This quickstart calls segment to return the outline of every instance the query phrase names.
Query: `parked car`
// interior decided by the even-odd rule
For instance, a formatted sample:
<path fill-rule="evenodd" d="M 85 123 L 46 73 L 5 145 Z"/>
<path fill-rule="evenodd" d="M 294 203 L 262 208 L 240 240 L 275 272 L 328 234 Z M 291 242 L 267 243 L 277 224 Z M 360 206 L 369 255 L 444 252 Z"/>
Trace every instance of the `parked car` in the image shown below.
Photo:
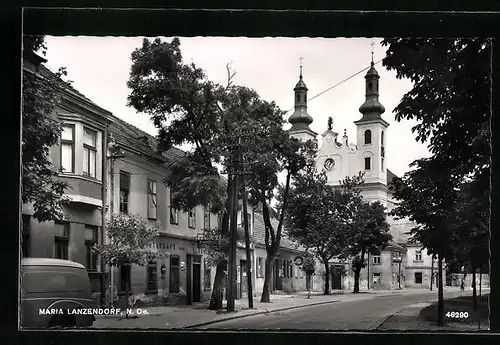
<path fill-rule="evenodd" d="M 83 312 L 84 309 L 92 308 L 93 304 L 90 281 L 84 265 L 68 260 L 41 258 L 24 258 L 21 262 L 21 327 L 28 328 L 73 327 L 87 327 L 92 325 L 95 320 L 92 312 L 88 313 Z"/>

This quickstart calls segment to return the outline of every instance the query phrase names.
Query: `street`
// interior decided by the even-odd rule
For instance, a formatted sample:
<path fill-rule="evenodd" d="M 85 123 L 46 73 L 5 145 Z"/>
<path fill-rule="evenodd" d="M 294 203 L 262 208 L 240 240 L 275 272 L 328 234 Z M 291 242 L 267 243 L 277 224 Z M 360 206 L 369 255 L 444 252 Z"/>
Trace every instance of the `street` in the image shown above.
<path fill-rule="evenodd" d="M 371 299 L 348 301 L 307 307 L 285 311 L 276 312 L 220 322 L 202 327 L 196 329 L 274 329 L 298 329 L 309 330 L 313 329 L 322 330 L 367 330 L 374 329 L 388 316 L 403 308 L 416 304 L 426 302 L 433 302 L 437 300 L 436 292 L 427 291 L 418 294 L 408 295 L 402 293 L 376 297 Z M 445 299 L 459 295 L 455 292 L 445 293 Z"/>

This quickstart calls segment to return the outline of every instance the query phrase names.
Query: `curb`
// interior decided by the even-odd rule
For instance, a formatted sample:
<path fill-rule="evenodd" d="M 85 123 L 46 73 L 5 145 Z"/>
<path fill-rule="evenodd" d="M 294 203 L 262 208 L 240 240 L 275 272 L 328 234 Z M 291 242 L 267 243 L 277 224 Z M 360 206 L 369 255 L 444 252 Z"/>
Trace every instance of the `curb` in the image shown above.
<path fill-rule="evenodd" d="M 239 319 L 253 316 L 266 314 L 275 312 L 291 310 L 320 305 L 333 304 L 333 303 L 342 302 L 342 300 L 335 300 L 333 301 L 326 301 L 313 303 L 305 305 L 294 306 L 290 307 L 284 307 L 272 310 L 267 310 L 259 311 L 254 313 L 241 315 L 232 315 L 228 317 L 196 324 L 182 327 L 182 329 L 188 329 L 193 328 L 210 325 L 227 321 Z"/>
<path fill-rule="evenodd" d="M 408 306 L 404 306 L 406 307 L 401 307 L 391 312 L 390 313 L 379 320 L 373 323 L 369 328 L 369 330 L 376 330 L 392 317 L 396 315 L 402 311 L 408 308 Z M 430 305 L 434 303 L 434 301 L 431 301 L 428 300 L 421 302 Z M 419 311 L 421 310 L 420 308 Z"/>

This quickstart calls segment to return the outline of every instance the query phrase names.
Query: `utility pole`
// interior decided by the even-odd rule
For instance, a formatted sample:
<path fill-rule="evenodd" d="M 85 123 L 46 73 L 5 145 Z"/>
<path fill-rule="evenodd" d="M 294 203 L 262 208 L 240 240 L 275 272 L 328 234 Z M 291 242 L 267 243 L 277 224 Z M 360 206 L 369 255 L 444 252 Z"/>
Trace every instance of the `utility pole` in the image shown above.
<path fill-rule="evenodd" d="M 237 189 L 238 179 L 237 175 L 233 173 L 231 180 L 231 194 L 230 207 L 231 205 L 230 214 L 230 244 L 228 268 L 228 277 L 227 298 L 227 312 L 234 312 L 235 310 L 236 277 L 236 252 L 237 248 L 236 244 L 237 220 Z"/>
<path fill-rule="evenodd" d="M 236 261 L 237 253 L 237 243 L 236 239 L 237 233 L 238 186 L 242 175 L 249 172 L 242 160 L 241 151 L 242 142 L 241 141 L 243 135 L 244 144 L 248 144 L 248 139 L 254 135 L 253 130 L 241 130 L 236 142 L 229 143 L 230 154 L 232 157 L 232 161 L 228 166 L 228 173 L 230 177 L 231 184 L 230 207 L 230 214 L 231 218 L 230 225 L 230 245 L 228 265 L 228 278 L 227 299 L 227 312 L 235 312 L 235 298 L 237 291 L 237 265 Z M 249 308 L 253 308 L 253 295 L 251 287 L 251 259 L 249 251 L 248 216 L 247 218 L 246 209 L 243 216 L 245 225 L 245 239 L 247 250 L 246 256 L 247 258 L 247 281 L 249 285 Z M 244 204 L 246 204 L 246 197 L 244 197 Z M 242 188 L 245 188 L 244 183 Z M 243 192 L 245 196 L 246 191 Z"/>
<path fill-rule="evenodd" d="M 119 148 L 113 140 L 110 144 L 114 144 L 110 149 L 110 154 L 109 158 L 110 172 L 110 217 L 112 217 L 114 213 L 114 177 L 115 175 L 114 170 L 114 166 L 115 160 L 123 157 L 123 153 L 121 152 Z M 114 300 L 114 277 L 113 266 L 110 266 L 110 282 L 111 308 L 113 308 Z"/>
<path fill-rule="evenodd" d="M 106 126 L 104 130 L 103 140 L 102 155 L 102 176 L 101 197 L 102 201 L 101 218 L 101 223 L 100 244 L 105 245 L 106 222 L 106 209 L 107 187 L 107 146 L 108 126 Z M 105 281 L 105 264 L 101 254 L 100 258 L 100 269 L 101 273 L 100 278 L 100 288 L 101 292 L 100 301 L 102 307 L 106 306 L 105 305 L 106 284 Z"/>
<path fill-rule="evenodd" d="M 253 264 L 251 260 L 250 245 L 250 236 L 249 232 L 250 230 L 248 217 L 247 210 L 247 196 L 245 188 L 245 183 L 244 174 L 241 177 L 241 183 L 243 190 L 243 213 L 245 233 L 246 260 L 247 264 L 246 263 L 247 277 L 247 283 L 248 305 L 249 309 L 253 309 L 253 298 L 252 277 L 252 270 Z"/>
<path fill-rule="evenodd" d="M 431 261 L 432 261 L 431 266 L 431 274 L 430 287 L 430 291 L 434 290 L 433 289 L 434 273 L 434 262 L 435 258 L 434 254 L 432 254 Z"/>

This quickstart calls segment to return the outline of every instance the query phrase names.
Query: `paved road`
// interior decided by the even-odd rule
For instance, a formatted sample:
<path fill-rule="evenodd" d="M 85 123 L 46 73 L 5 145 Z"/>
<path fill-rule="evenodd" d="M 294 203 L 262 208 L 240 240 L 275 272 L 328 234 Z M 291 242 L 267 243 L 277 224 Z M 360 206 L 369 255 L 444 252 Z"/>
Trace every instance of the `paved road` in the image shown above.
<path fill-rule="evenodd" d="M 199 329 L 274 329 L 299 329 L 310 330 L 314 329 L 329 330 L 365 330 L 374 329 L 388 316 L 407 306 L 424 302 L 432 302 L 437 300 L 437 293 L 427 292 L 412 295 L 398 294 L 393 294 L 389 296 L 380 296 L 370 299 L 346 302 L 339 302 L 331 304 L 307 307 L 293 310 L 277 312 L 261 315 L 257 315 L 218 323 L 197 328 Z M 445 298 L 453 296 L 445 292 Z"/>

